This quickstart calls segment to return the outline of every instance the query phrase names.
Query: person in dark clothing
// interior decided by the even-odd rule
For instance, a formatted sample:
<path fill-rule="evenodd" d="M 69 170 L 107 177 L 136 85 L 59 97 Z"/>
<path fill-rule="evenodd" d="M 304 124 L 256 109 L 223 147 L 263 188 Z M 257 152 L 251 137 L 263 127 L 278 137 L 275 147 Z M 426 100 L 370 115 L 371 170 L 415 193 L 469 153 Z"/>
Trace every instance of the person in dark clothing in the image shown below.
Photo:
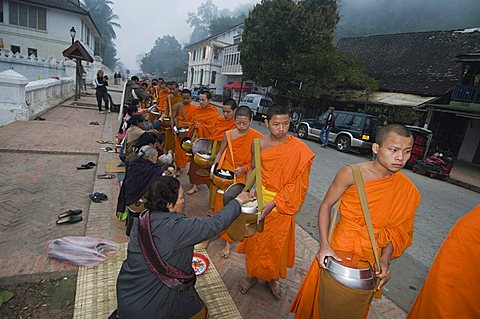
<path fill-rule="evenodd" d="M 141 214 L 139 218 L 134 223 L 128 246 L 128 255 L 122 266 L 117 281 L 117 300 L 118 308 L 117 317 L 123 319 L 140 318 L 144 319 L 177 318 L 208 318 L 208 312 L 194 287 L 195 277 L 192 267 L 192 261 L 194 245 L 216 235 L 229 226 L 241 214 L 241 205 L 251 200 L 250 194 L 244 192 L 239 195 L 213 217 L 205 218 L 188 218 L 182 213 L 184 201 L 184 191 L 178 179 L 170 176 L 163 176 L 153 183 L 146 194 L 146 206 L 150 211 Z"/>
<path fill-rule="evenodd" d="M 143 90 L 143 89 L 140 85 L 139 78 L 136 76 L 132 76 L 131 80 L 127 81 L 127 83 L 125 89 L 125 102 L 127 105 L 131 104 L 132 100 L 136 99 L 142 102 L 142 101 L 151 99 L 151 96 Z"/>
<path fill-rule="evenodd" d="M 332 128 L 334 125 L 335 118 L 334 117 L 334 112 L 333 114 L 334 108 L 330 107 L 326 116 L 322 129 L 320 133 L 320 138 L 321 146 L 325 148 L 328 144 L 329 138 L 329 133 Z"/>
<path fill-rule="evenodd" d="M 122 220 L 126 220 L 126 235 L 129 236 L 133 222 L 144 209 L 144 197 L 148 189 L 163 173 L 161 166 L 157 165 L 158 151 L 152 146 L 147 144 L 138 149 L 136 158 L 131 161 L 126 170 L 126 174 L 120 190 L 117 202 L 117 217 Z"/>
<path fill-rule="evenodd" d="M 102 100 L 104 101 L 106 110 L 109 111 L 109 100 L 107 87 L 108 85 L 108 77 L 103 75 L 104 74 L 103 70 L 98 70 L 96 79 L 95 80 L 96 97 L 97 101 L 98 111 L 102 113 Z"/>

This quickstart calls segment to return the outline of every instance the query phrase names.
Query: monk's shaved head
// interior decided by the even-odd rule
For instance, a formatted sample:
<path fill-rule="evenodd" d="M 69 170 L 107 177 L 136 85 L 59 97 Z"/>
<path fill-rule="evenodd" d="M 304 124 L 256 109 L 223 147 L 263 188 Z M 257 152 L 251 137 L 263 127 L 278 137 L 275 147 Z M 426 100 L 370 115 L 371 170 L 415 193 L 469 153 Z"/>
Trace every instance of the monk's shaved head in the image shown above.
<path fill-rule="evenodd" d="M 225 105 L 230 106 L 232 110 L 235 110 L 237 106 L 237 104 L 235 100 L 231 98 L 226 98 L 228 99 L 224 100 L 223 105 Z"/>
<path fill-rule="evenodd" d="M 274 106 L 269 107 L 267 111 L 267 120 L 269 120 L 270 121 L 273 116 L 278 115 L 289 115 L 289 110 L 287 106 L 273 105 Z"/>
<path fill-rule="evenodd" d="M 249 118 L 250 120 L 252 116 L 252 112 L 250 108 L 246 106 L 241 106 L 237 108 L 235 112 L 235 118 L 237 118 L 239 116 L 244 116 Z"/>
<path fill-rule="evenodd" d="M 402 137 L 411 137 L 413 138 L 411 131 L 406 127 L 402 125 L 398 124 L 389 124 L 391 125 L 384 126 L 379 129 L 376 135 L 376 139 L 375 141 L 378 145 L 382 145 L 382 144 L 386 139 L 391 132 L 392 132 Z"/>

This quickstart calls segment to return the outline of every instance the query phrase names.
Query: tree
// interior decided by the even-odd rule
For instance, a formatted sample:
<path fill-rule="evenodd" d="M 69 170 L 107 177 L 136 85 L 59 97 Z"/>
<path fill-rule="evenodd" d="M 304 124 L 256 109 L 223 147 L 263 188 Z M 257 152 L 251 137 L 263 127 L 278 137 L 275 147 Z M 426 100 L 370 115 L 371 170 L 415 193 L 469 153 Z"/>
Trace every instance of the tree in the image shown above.
<path fill-rule="evenodd" d="M 229 15 L 223 15 L 212 20 L 209 25 L 209 35 L 218 34 L 231 28 L 244 22 L 246 16 L 242 15 L 235 16 Z"/>
<path fill-rule="evenodd" d="M 155 76 L 173 80 L 182 81 L 184 80 L 184 76 L 183 71 L 187 68 L 188 62 L 188 55 L 185 50 L 183 50 L 180 44 L 174 36 L 167 35 L 156 40 L 153 48 L 145 55 L 141 61 L 141 67 L 142 71 L 153 74 Z"/>
<path fill-rule="evenodd" d="M 210 35 L 209 28 L 210 22 L 215 19 L 219 16 L 219 10 L 217 6 L 213 4 L 212 0 L 207 0 L 206 2 L 201 4 L 198 8 L 196 13 L 188 12 L 188 19 L 186 20 L 193 29 L 193 31 L 190 40 L 191 43 L 199 41 L 209 36 Z"/>
<path fill-rule="evenodd" d="M 336 50 L 333 43 L 335 26 L 339 18 L 335 0 L 306 0 L 302 1 L 284 0 L 264 0 L 253 9 L 245 23 L 245 29 L 243 35 L 243 41 L 240 46 L 242 66 L 245 76 L 258 81 L 265 85 L 273 85 L 279 81 L 292 81 L 303 84 L 300 92 L 300 85 L 288 90 L 289 95 L 297 96 L 344 95 L 351 89 L 375 88 L 375 82 L 366 75 L 365 70 L 359 61 Z"/>
<path fill-rule="evenodd" d="M 103 63 L 107 66 L 113 69 L 118 61 L 116 57 L 117 52 L 113 40 L 116 39 L 116 34 L 114 28 L 121 28 L 120 24 L 118 23 L 119 17 L 115 14 L 110 6 L 113 2 L 109 0 L 83 0 L 83 8 L 88 11 L 98 29 L 99 29 L 100 37 L 96 39 L 95 45 L 96 49 L 96 53 L 103 57 Z"/>

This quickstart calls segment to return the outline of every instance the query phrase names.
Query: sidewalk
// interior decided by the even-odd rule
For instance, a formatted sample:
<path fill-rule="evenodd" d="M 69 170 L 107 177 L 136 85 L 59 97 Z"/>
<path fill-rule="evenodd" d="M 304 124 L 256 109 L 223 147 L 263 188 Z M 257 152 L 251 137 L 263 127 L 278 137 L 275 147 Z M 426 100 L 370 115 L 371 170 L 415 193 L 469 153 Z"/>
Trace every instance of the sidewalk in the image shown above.
<path fill-rule="evenodd" d="M 37 281 L 44 278 L 59 278 L 65 275 L 76 275 L 77 267 L 46 259 L 46 245 L 48 240 L 71 235 L 84 236 L 96 236 L 120 242 L 128 241 L 124 233 L 124 224 L 116 219 L 114 215 L 119 188 L 118 180 L 98 180 L 95 175 L 103 173 L 107 160 L 116 158 L 117 154 L 100 151 L 105 145 L 97 144 L 96 140 L 115 140 L 118 113 L 99 114 L 96 109 L 95 97 L 90 89 L 91 95 L 83 96 L 79 102 L 68 101 L 42 115 L 47 121 L 16 122 L 0 128 L 0 210 L 1 214 L 0 231 L 2 235 L 0 242 L 0 285 L 25 281 Z M 217 238 L 211 241 L 207 250 L 241 313 L 244 318 L 291 318 L 288 310 L 315 255 L 318 243 L 300 227 L 296 225 L 296 258 L 295 267 L 289 270 L 287 279 L 280 282 L 285 291 L 284 301 L 276 301 L 265 284 L 257 284 L 246 296 L 239 293 L 238 284 L 246 275 L 243 255 L 232 251 L 230 258 L 226 259 L 219 257 L 218 252 L 223 246 L 222 240 Z M 203 185 L 200 191 L 191 196 L 186 195 L 185 213 L 190 216 L 206 217 L 208 190 Z M 374 302 L 369 318 L 404 318 L 406 314 L 389 300 L 383 299 Z M 72 225 L 56 225 L 57 215 L 66 210 L 78 208 L 83 210 L 83 221 Z M 90 201 L 88 195 L 94 191 L 106 193 L 109 201 L 97 204 Z M 92 170 L 76 170 L 77 166 L 91 161 L 98 164 Z M 185 189 L 190 187 L 185 169 L 180 179 Z M 120 93 L 115 90 L 110 90 L 114 101 L 120 102 Z M 89 125 L 91 121 L 100 123 L 100 126 Z"/>

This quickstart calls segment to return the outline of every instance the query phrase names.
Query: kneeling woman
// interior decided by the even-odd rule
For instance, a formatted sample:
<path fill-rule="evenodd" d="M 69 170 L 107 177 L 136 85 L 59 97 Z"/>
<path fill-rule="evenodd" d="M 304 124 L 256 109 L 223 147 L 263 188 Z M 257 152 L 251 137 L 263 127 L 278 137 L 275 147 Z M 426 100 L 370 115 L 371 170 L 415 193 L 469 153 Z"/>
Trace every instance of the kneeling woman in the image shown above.
<path fill-rule="evenodd" d="M 154 318 L 207 318 L 207 311 L 194 287 L 195 277 L 192 267 L 192 261 L 194 245 L 216 235 L 228 227 L 241 214 L 241 205 L 251 199 L 248 193 L 242 193 L 233 200 L 212 218 L 187 218 L 182 212 L 184 201 L 183 188 L 175 177 L 165 176 L 159 178 L 149 189 L 146 196 L 146 206 L 150 212 L 142 213 L 133 226 L 128 247 L 128 255 L 122 266 L 117 282 L 118 318 L 124 319 L 137 318 L 147 319 Z"/>

